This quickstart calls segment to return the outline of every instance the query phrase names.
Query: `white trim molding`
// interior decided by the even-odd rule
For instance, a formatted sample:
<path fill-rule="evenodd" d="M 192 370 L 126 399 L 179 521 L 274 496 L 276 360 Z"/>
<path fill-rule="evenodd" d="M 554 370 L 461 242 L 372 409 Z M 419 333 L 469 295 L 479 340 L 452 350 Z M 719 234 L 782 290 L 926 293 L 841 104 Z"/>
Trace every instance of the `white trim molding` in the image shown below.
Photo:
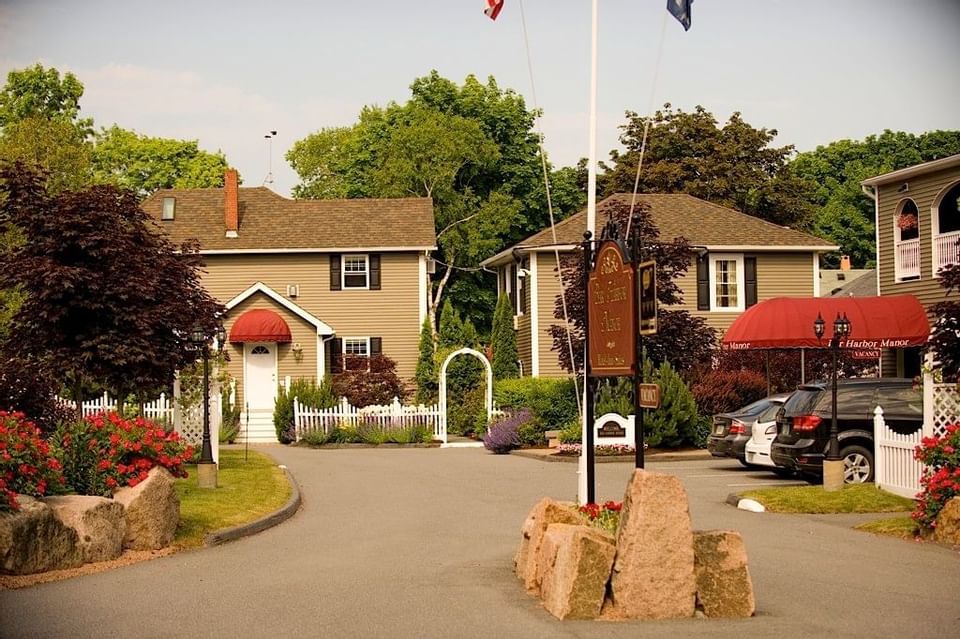
<path fill-rule="evenodd" d="M 311 253 L 373 253 L 396 252 L 415 252 L 436 250 L 437 246 L 418 246 L 414 247 L 345 247 L 335 248 L 331 247 L 323 248 L 276 248 L 254 249 L 203 249 L 198 252 L 202 255 L 241 254 L 288 254 Z"/>
<path fill-rule="evenodd" d="M 813 264 L 813 297 L 821 297 L 820 265 L 820 256 L 819 252 L 815 252 L 812 254 Z"/>
<path fill-rule="evenodd" d="M 335 331 L 331 327 L 262 282 L 257 282 L 226 303 L 225 306 L 228 312 L 245 300 L 257 293 L 263 294 L 315 327 L 318 335 L 333 335 Z"/>
<path fill-rule="evenodd" d="M 428 252 L 422 252 L 418 258 L 418 306 L 419 310 L 418 315 L 418 325 L 417 327 L 418 333 L 423 324 L 427 314 L 429 283 L 429 276 L 427 272 L 427 266 Z"/>
<path fill-rule="evenodd" d="M 710 312 L 743 312 L 745 308 L 745 288 L 744 255 L 739 253 L 710 253 L 708 258 L 710 262 L 709 275 L 710 297 Z M 718 273 L 717 262 L 734 262 L 736 270 L 735 276 L 736 296 L 736 305 L 727 307 L 721 307 L 717 305 L 717 277 Z"/>
<path fill-rule="evenodd" d="M 539 345 L 540 338 L 538 298 L 538 256 L 536 252 L 529 255 L 529 273 L 527 277 L 529 283 L 527 290 L 530 312 L 531 346 L 531 376 L 538 377 L 540 372 L 539 359 L 540 350 Z"/>

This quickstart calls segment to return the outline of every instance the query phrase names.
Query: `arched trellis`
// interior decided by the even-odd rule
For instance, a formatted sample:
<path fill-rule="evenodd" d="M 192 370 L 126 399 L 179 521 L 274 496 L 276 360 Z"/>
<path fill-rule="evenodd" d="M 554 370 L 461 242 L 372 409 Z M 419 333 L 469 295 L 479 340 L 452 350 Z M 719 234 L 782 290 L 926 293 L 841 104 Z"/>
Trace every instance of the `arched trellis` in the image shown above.
<path fill-rule="evenodd" d="M 484 354 L 472 348 L 464 347 L 449 354 L 445 359 L 440 369 L 439 391 L 440 409 L 442 424 L 442 442 L 447 444 L 447 380 L 446 376 L 449 363 L 458 355 L 467 354 L 472 355 L 481 360 L 485 367 L 487 379 L 485 397 L 485 405 L 488 423 L 492 418 L 493 408 L 492 397 L 493 377 L 491 364 Z"/>

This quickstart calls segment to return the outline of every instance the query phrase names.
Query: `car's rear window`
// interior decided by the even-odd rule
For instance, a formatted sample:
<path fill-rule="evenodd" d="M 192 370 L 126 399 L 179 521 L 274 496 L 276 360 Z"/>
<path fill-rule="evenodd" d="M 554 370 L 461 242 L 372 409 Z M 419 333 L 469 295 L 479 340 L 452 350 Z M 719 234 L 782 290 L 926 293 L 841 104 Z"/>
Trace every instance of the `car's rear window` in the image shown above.
<path fill-rule="evenodd" d="M 735 411 L 739 415 L 749 416 L 758 415 L 768 409 L 770 405 L 770 401 L 767 399 L 762 399 L 755 402 Z"/>
<path fill-rule="evenodd" d="M 823 391 L 816 388 L 801 388 L 794 392 L 784 405 L 784 414 L 791 416 L 807 414 L 812 414 Z"/>

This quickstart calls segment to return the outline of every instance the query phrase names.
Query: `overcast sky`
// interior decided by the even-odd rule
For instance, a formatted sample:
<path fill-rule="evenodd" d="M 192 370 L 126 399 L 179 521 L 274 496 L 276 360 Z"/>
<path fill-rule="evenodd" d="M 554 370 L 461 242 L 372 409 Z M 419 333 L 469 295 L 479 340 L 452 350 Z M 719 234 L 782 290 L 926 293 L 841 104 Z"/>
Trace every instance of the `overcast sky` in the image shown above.
<path fill-rule="evenodd" d="M 330 0 L 294 1 L 198 0 L 0 0 L 0 74 L 38 62 L 74 73 L 86 87 L 81 110 L 101 127 L 115 123 L 152 136 L 197 139 L 204 150 L 222 150 L 249 186 L 262 184 L 268 169 L 267 131 L 278 130 L 273 152 L 274 189 L 285 196 L 298 179 L 282 157 L 293 142 L 322 127 L 354 123 L 362 105 L 406 101 L 411 81 L 433 69 L 460 83 L 469 74 L 494 78 L 533 101 L 524 47 L 519 0 L 507 0 L 496 23 L 482 15 L 483 0 Z M 671 17 L 663 30 L 666 0 L 600 0 L 599 155 L 602 160 L 616 144 L 625 109 L 645 113 L 650 103 L 657 47 L 665 34 L 655 104 L 669 102 L 688 111 L 700 103 L 722 121 L 738 110 L 751 125 L 778 129 L 777 144 L 793 144 L 802 151 L 842 138 L 859 139 L 887 128 L 916 132 L 960 128 L 960 0 L 695 0 L 691 30 L 687 32 Z M 571 165 L 587 154 L 591 0 L 525 0 L 524 7 L 547 152 L 556 166 Z"/>

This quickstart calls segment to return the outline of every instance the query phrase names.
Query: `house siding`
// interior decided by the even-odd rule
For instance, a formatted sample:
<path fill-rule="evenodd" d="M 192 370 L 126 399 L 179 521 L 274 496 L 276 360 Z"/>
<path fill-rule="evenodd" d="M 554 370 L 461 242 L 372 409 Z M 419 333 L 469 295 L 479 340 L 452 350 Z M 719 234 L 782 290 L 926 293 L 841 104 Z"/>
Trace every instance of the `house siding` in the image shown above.
<path fill-rule="evenodd" d="M 880 186 L 877 191 L 878 203 L 877 207 L 879 295 L 894 295 L 913 294 L 928 311 L 931 323 L 934 319 L 929 311 L 932 306 L 946 298 L 946 292 L 940 285 L 940 279 L 933 274 L 933 232 L 932 217 L 935 213 L 932 208 L 937 197 L 941 192 L 960 180 L 960 166 Z M 896 282 L 895 261 L 895 221 L 900 201 L 910 198 L 917 205 L 920 243 L 920 279 Z M 897 349 L 883 349 L 881 368 L 883 376 L 895 376 L 900 374 Z M 904 182 L 909 183 L 909 189 L 903 193 L 898 192 Z"/>
<path fill-rule="evenodd" d="M 539 376 L 544 377 L 564 377 L 568 375 L 567 371 L 560 366 L 557 351 L 553 351 L 553 339 L 550 333 L 550 326 L 563 323 L 554 317 L 556 300 L 560 297 L 561 287 L 555 253 L 537 253 L 538 267 L 538 293 L 537 297 L 538 309 L 539 361 Z"/>
<path fill-rule="evenodd" d="M 943 190 L 960 179 L 960 167 L 956 167 L 909 179 L 909 191 L 897 193 L 903 182 L 897 182 L 881 186 L 878 193 L 878 217 L 879 245 L 878 254 L 879 276 L 879 290 L 881 295 L 914 294 L 926 309 L 944 299 L 945 291 L 940 285 L 940 280 L 933 274 L 932 217 L 932 207 L 935 199 Z M 919 213 L 920 261 L 920 279 L 897 283 L 895 277 L 895 218 L 900 201 L 907 198 L 911 199 L 916 203 Z"/>
<path fill-rule="evenodd" d="M 418 253 L 381 253 L 381 290 L 330 291 L 330 254 L 319 253 L 279 255 L 207 255 L 202 283 L 212 295 L 222 302 L 226 302 L 259 281 L 284 296 L 289 284 L 299 285 L 299 296 L 290 300 L 334 329 L 338 337 L 382 337 L 384 354 L 396 361 L 398 376 L 406 382 L 412 383 L 416 361 L 420 326 Z M 311 328 L 311 336 L 294 339 L 303 345 L 304 361 L 288 370 L 303 371 L 305 377 L 316 377 L 316 332 Z M 288 345 L 281 347 L 280 375 L 302 376 L 298 373 L 286 373 L 282 358 Z M 308 348 L 313 355 L 312 367 L 307 365 Z"/>
<path fill-rule="evenodd" d="M 757 261 L 757 302 L 777 297 L 814 297 L 814 278 L 812 252 L 797 252 L 795 253 L 744 253 L 745 256 L 755 256 Z M 703 311 L 697 309 L 697 291 L 696 258 L 691 256 L 690 266 L 686 274 L 677 279 L 684 300 L 674 308 L 688 311 L 694 316 L 703 318 L 709 326 L 718 331 L 718 340 L 742 312 Z"/>

